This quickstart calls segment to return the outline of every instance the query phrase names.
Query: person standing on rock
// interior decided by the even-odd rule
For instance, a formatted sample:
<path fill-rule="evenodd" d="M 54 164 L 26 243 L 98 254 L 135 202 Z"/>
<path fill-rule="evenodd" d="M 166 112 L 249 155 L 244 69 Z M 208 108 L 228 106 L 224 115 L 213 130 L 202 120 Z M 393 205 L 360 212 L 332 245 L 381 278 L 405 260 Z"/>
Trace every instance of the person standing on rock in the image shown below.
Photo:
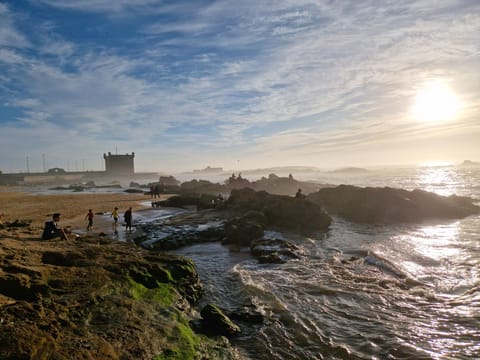
<path fill-rule="evenodd" d="M 114 223 L 113 221 L 112 227 L 116 234 L 117 230 L 117 226 L 119 217 L 118 208 L 119 207 L 115 207 L 111 214 L 111 218 L 112 216 Z"/>
<path fill-rule="evenodd" d="M 127 211 L 126 210 L 124 214 L 124 218 L 126 225 L 126 230 L 127 232 L 131 232 L 132 230 L 132 222 L 133 218 L 132 211 L 132 207 L 130 207 Z"/>
<path fill-rule="evenodd" d="M 89 210 L 85 218 L 87 221 L 88 219 L 87 231 L 89 231 L 93 229 L 93 221 L 94 215 L 92 209 L 89 209 Z"/>

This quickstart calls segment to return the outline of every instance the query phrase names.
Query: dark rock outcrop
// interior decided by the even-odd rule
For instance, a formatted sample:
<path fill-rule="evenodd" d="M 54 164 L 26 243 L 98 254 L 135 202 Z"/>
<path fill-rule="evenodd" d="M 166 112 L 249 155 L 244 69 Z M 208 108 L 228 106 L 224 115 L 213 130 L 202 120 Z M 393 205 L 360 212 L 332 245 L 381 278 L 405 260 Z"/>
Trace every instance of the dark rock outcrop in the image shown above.
<path fill-rule="evenodd" d="M 240 328 L 227 316 L 223 312 L 218 306 L 212 304 L 208 304 L 201 310 L 202 322 L 202 326 L 205 333 L 213 335 L 220 335 L 228 337 L 231 337 L 241 332 Z"/>
<path fill-rule="evenodd" d="M 190 181 L 184 182 L 180 185 L 181 193 L 199 193 L 215 195 L 227 191 L 223 185 L 205 180 L 197 180 L 195 179 Z"/>
<path fill-rule="evenodd" d="M 189 194 L 185 194 L 173 196 L 165 200 L 152 202 L 152 207 L 157 207 L 161 206 L 182 208 L 188 206 L 195 206 L 200 209 L 204 209 L 215 208 L 217 205 L 217 197 L 213 195 L 203 194 L 199 194 L 191 193 Z"/>
<path fill-rule="evenodd" d="M 281 177 L 271 173 L 268 177 L 263 177 L 255 182 L 242 177 L 239 173 L 236 177 L 233 173 L 229 178 L 225 180 L 224 184 L 215 183 L 205 180 L 196 180 L 196 179 L 182 183 L 177 190 L 185 194 L 198 193 L 215 195 L 222 194 L 227 195 L 231 190 L 236 189 L 250 188 L 256 191 L 266 191 L 272 194 L 287 195 L 294 195 L 298 189 L 301 188 L 303 193 L 307 194 L 318 190 L 321 185 L 314 183 L 295 180 L 292 175 L 285 177 Z"/>
<path fill-rule="evenodd" d="M 258 211 L 264 214 L 268 226 L 276 226 L 301 231 L 327 230 L 331 222 L 331 218 L 317 205 L 305 199 L 300 199 L 288 196 L 270 194 L 264 191 L 257 192 L 248 188 L 237 190 L 232 190 L 231 194 L 225 205 L 229 208 L 244 213 L 250 211 Z"/>
<path fill-rule="evenodd" d="M 233 244 L 241 246 L 250 246 L 251 242 L 260 238 L 264 236 L 264 230 L 262 226 L 256 222 L 247 218 L 243 217 L 236 217 L 226 222 L 224 226 L 225 236 L 222 243 L 229 244 Z"/>
<path fill-rule="evenodd" d="M 386 187 L 382 188 L 374 188 L 370 187 L 364 188 L 347 185 L 341 185 L 334 188 L 324 188 L 315 193 L 309 195 L 307 199 L 323 208 L 330 213 L 344 218 L 350 221 L 362 223 L 385 223 L 418 222 L 428 219 L 454 219 L 480 213 L 480 207 L 474 205 L 472 199 L 453 195 L 447 197 L 421 190 L 410 191 Z"/>
<path fill-rule="evenodd" d="M 287 240 L 279 239 L 267 239 L 264 238 L 252 241 L 250 245 L 251 254 L 257 257 L 260 263 L 284 263 L 289 260 L 294 259 L 300 258 L 303 254 L 299 248 L 295 245 Z"/>

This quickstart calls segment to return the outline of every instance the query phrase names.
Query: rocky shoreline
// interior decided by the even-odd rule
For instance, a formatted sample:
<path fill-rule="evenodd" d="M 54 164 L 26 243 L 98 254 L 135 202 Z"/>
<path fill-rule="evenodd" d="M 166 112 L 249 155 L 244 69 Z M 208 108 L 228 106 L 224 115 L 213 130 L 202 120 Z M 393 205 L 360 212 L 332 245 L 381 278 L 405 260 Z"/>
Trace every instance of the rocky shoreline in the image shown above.
<path fill-rule="evenodd" d="M 197 304 L 203 293 L 195 266 L 191 260 L 167 254 L 163 251 L 182 246 L 209 241 L 217 241 L 239 248 L 250 247 L 251 253 L 261 263 L 281 263 L 303 256 L 297 247 L 286 240 L 266 236 L 266 229 L 281 229 L 298 233 L 327 232 L 333 219 L 323 208 L 348 220 L 376 222 L 416 220 L 411 216 L 399 216 L 417 210 L 418 219 L 463 217 L 480 212 L 471 198 L 441 197 L 424 192 L 408 192 L 398 189 L 373 189 L 341 186 L 298 198 L 247 189 L 233 189 L 228 199 L 212 205 L 211 198 L 200 194 L 168 199 L 158 205 L 194 206 L 198 211 L 184 212 L 155 224 L 139 226 L 128 242 L 114 241 L 104 234 L 88 234 L 66 241 L 39 241 L 41 228 L 25 219 L 4 225 L 0 232 L 0 359 L 234 359 L 239 358 L 227 339 L 242 331 L 231 319 L 241 322 L 262 322 L 262 317 L 253 310 L 225 315 L 216 304 L 209 304 L 200 310 Z M 361 217 L 356 217 L 355 209 Z"/>
<path fill-rule="evenodd" d="M 187 259 L 145 250 L 133 244 L 114 241 L 98 236 L 88 236 L 66 241 L 45 241 L 8 239 L 3 232 L 0 251 L 2 260 L 0 264 L 0 359 L 198 359 L 234 359 L 235 355 L 225 338 L 217 336 L 209 337 L 193 331 L 188 322 L 202 318 L 194 306 L 203 292 L 194 264 Z"/>

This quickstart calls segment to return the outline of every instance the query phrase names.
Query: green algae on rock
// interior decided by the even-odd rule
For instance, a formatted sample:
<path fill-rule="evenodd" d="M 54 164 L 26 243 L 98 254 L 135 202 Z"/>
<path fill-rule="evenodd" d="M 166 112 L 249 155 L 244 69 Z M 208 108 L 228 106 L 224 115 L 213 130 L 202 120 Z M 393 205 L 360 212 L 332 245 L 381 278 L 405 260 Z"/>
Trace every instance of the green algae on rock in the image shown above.
<path fill-rule="evenodd" d="M 7 359 L 169 359 L 233 359 L 234 353 L 224 338 L 209 338 L 202 334 L 195 333 L 189 326 L 189 322 L 194 316 L 193 304 L 200 298 L 202 291 L 194 263 L 188 259 L 151 252 L 127 243 L 107 242 L 100 244 L 97 237 L 89 236 L 73 241 L 45 241 L 0 239 L 0 316 L 2 324 L 0 332 L 0 359 Z"/>

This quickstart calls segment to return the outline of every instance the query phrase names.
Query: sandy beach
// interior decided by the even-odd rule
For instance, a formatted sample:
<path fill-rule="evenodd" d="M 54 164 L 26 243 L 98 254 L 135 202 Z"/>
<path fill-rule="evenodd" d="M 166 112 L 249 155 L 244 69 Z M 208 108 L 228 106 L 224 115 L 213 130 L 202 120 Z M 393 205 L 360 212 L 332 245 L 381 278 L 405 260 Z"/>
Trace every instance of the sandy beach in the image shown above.
<path fill-rule="evenodd" d="M 135 211 L 149 208 L 150 197 L 142 194 L 72 194 L 44 195 L 15 191 L 8 191 L 4 188 L 0 188 L 0 211 L 3 215 L 2 222 L 6 223 L 15 221 L 32 220 L 26 237 L 33 237 L 37 232 L 40 237 L 45 222 L 51 219 L 53 213 L 57 212 L 61 214 L 61 220 L 58 225 L 62 227 L 70 226 L 74 232 L 82 232 L 86 229 L 87 223 L 86 216 L 88 209 L 92 209 L 95 214 L 100 213 L 109 214 L 117 206 L 121 217 L 119 222 L 122 221 L 123 213 L 130 207 Z M 111 229 L 112 221 L 110 217 L 96 215 L 94 219 L 94 228 L 93 233 L 106 232 Z M 16 236 L 21 236 L 22 232 L 17 232 Z M 5 236 L 5 231 L 1 230 Z"/>

